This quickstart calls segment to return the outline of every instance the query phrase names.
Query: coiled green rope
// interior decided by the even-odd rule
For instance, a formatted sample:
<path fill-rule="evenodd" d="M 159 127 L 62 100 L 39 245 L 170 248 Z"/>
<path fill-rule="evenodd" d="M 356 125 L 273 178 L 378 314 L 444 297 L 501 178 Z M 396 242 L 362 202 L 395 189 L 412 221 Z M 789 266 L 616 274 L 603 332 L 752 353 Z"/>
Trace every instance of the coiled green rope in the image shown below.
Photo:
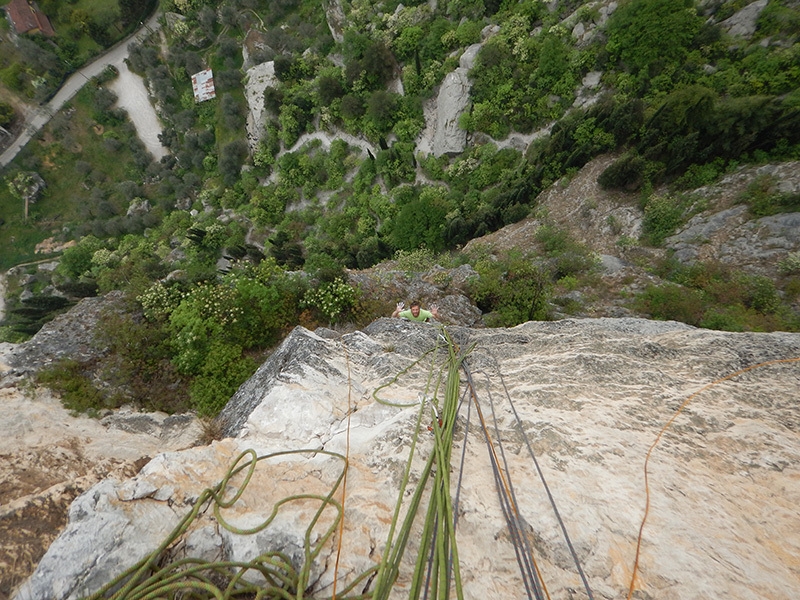
<path fill-rule="evenodd" d="M 309 587 L 311 567 L 340 524 L 343 512 L 341 503 L 334 498 L 348 468 L 348 458 L 338 453 L 317 449 L 304 449 L 278 452 L 260 456 L 253 449 L 241 452 L 218 485 L 203 491 L 191 510 L 153 552 L 90 596 L 86 600 L 151 600 L 164 599 L 231 600 L 235 598 L 262 600 L 303 600 Z M 431 406 L 434 447 L 424 467 L 402 524 L 397 526 L 427 403 L 421 401 L 411 448 L 387 541 L 380 564 L 360 574 L 335 596 L 340 600 L 386 600 L 396 582 L 411 530 L 431 478 L 431 490 L 416 567 L 413 573 L 410 598 L 419 599 L 423 585 L 426 556 L 433 552 L 434 576 L 432 580 L 434 598 L 448 599 L 451 580 L 455 586 L 457 598 L 463 599 L 450 494 L 450 457 L 458 403 L 459 368 L 467 353 L 460 353 L 443 327 L 435 347 L 426 352 L 388 383 L 375 390 L 374 397 L 379 402 L 397 407 L 411 406 L 378 399 L 377 392 L 391 385 L 428 355 L 432 355 L 425 391 L 425 399 L 432 395 Z M 189 529 L 200 513 L 211 506 L 220 526 L 234 533 L 244 535 L 257 533 L 270 525 L 283 505 L 296 500 L 318 500 L 320 505 L 305 532 L 303 546 L 304 560 L 298 571 L 286 554 L 279 552 L 266 552 L 249 562 L 227 561 L 213 562 L 190 558 L 169 562 L 169 551 Z M 234 505 L 241 497 L 254 474 L 258 462 L 284 456 L 310 453 L 327 455 L 341 461 L 341 471 L 328 494 L 298 494 L 279 500 L 264 521 L 252 528 L 240 528 L 226 521 L 221 511 Z M 445 368 L 440 368 L 433 385 L 440 339 L 444 339 L 448 347 L 447 377 L 442 409 L 437 411 L 438 393 Z M 312 544 L 315 529 L 327 508 L 334 511 L 332 522 Z M 254 584 L 247 575 L 258 575 L 263 581 Z M 232 485 L 233 478 L 243 475 L 239 485 Z M 359 586 L 363 591 L 353 593 Z"/>
<path fill-rule="evenodd" d="M 324 546 L 333 534 L 342 514 L 341 504 L 333 497 L 339 487 L 347 467 L 347 458 L 338 453 L 317 449 L 305 449 L 272 453 L 259 457 L 253 449 L 241 452 L 219 484 L 203 491 L 191 510 L 162 542 L 156 550 L 90 596 L 87 600 L 153 600 L 163 598 L 212 598 L 224 600 L 240 597 L 264 599 L 302 600 L 308 586 L 310 568 Z M 168 550 L 187 530 L 203 509 L 212 503 L 215 517 L 221 526 L 234 533 L 244 535 L 256 533 L 267 527 L 275 519 L 282 505 L 296 500 L 316 500 L 321 503 L 304 534 L 304 561 L 299 571 L 295 569 L 289 557 L 279 552 L 265 553 L 248 562 L 223 561 L 210 562 L 193 559 L 178 560 L 161 567 L 160 563 L 167 558 Z M 241 497 L 254 474 L 258 461 L 284 456 L 309 453 L 328 455 L 341 461 L 342 468 L 328 495 L 300 494 L 284 498 L 276 502 L 270 515 L 259 525 L 246 529 L 236 527 L 225 520 L 221 510 L 232 506 Z M 318 522 L 327 508 L 332 508 L 335 512 L 332 522 L 314 544 L 311 539 Z M 341 594 L 346 595 L 373 573 L 369 571 L 355 579 Z M 243 472 L 245 476 L 229 497 L 228 489 L 231 479 Z M 250 572 L 261 574 L 265 582 L 256 584 L 244 578 Z M 353 600 L 364 597 L 358 594 Z"/>

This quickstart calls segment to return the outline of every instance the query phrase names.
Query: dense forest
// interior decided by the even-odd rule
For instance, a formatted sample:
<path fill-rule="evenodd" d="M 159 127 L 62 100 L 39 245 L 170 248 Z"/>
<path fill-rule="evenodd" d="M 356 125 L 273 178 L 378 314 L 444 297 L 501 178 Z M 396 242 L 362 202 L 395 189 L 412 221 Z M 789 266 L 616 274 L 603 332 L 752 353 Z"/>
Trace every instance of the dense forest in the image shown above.
<path fill-rule="evenodd" d="M 118 393 L 93 389 L 90 366 L 67 361 L 41 376 L 83 410 L 132 401 L 153 408 L 215 414 L 285 332 L 295 324 L 366 323 L 388 309 L 348 284 L 345 269 L 365 269 L 391 258 L 413 271 L 437 263 L 448 268 L 469 262 L 479 275 L 470 292 L 492 326 L 549 318 L 547 289 L 558 282 L 589 285 L 597 257 L 554 227 L 539 230 L 543 257 L 469 255 L 456 251 L 468 241 L 531 215 L 541 192 L 605 152 L 620 155 L 599 178 L 604 188 L 636 193 L 645 215 L 642 238 L 628 242 L 657 247 L 694 213 L 682 192 L 712 183 L 740 166 L 800 159 L 800 8 L 791 0 L 771 0 L 759 12 L 751 35 L 734 35 L 723 23 L 746 6 L 746 1 L 630 0 L 621 3 L 457 0 L 428 3 L 359 0 L 323 3 L 306 0 L 161 0 L 162 32 L 131 48 L 128 67 L 145 79 L 165 128 L 160 140 L 170 155 L 154 163 L 106 83 L 117 75 L 112 70 L 92 81 L 2 173 L 0 241 L 2 269 L 36 259 L 32 248 L 46 237 L 78 243 L 63 251 L 51 279 L 41 281 L 32 296 L 22 298 L 20 280 L 10 281 L 9 313 L 0 331 L 3 340 L 20 342 L 80 297 L 123 291 L 125 308 L 108 313 L 98 338 L 111 352 Z M 734 330 L 800 330 L 800 317 L 790 305 L 800 292 L 800 255 L 787 255 L 782 283 L 701 265 L 653 265 L 674 287 L 652 288 L 633 301 L 656 317 L 659 309 L 690 298 L 698 304 L 692 325 Z M 64 75 L 136 25 L 153 3 L 110 0 L 103 2 L 39 2 L 59 33 L 54 39 L 23 35 L 0 65 L 0 83 L 26 101 L 44 100 Z M 417 145 L 426 125 L 424 109 L 466 49 L 480 45 L 471 70 L 470 108 L 458 122 L 470 139 L 462 153 L 421 153 Z M 254 140 L 248 133 L 247 69 L 272 60 L 276 82 L 264 91 L 265 124 Z M 763 179 L 745 198 L 754 217 L 800 210 L 800 196 L 779 192 Z M 217 98 L 196 104 L 190 75 L 212 68 Z M 575 102 L 589 74 L 599 77 L 601 94 L 585 107 Z M 23 216 L 22 200 L 34 174 L 47 186 Z M 19 119 L 11 103 L 0 101 L 0 125 Z M 532 136 L 524 151 L 502 142 L 514 133 Z M 331 143 L 297 141 L 314 132 L 324 132 Z M 362 140 L 376 151 L 365 151 L 351 140 Z M 345 19 L 335 23 L 337 6 Z"/>

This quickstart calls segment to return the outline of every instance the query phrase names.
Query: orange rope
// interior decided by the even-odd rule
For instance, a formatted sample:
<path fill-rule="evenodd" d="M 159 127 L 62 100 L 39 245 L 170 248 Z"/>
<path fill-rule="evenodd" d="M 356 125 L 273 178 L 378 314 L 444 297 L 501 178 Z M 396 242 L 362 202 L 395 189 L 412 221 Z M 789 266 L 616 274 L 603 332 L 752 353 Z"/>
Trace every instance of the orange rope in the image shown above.
<path fill-rule="evenodd" d="M 776 364 L 796 362 L 800 361 L 800 357 L 785 359 L 780 359 L 764 362 L 750 366 L 727 375 L 708 384 L 690 395 L 680 406 L 659 432 L 655 440 L 647 451 L 644 466 L 644 476 L 646 496 L 646 501 L 644 515 L 639 529 L 635 557 L 627 600 L 631 600 L 634 591 L 638 569 L 644 527 L 648 516 L 650 504 L 650 495 L 648 475 L 648 465 L 652 452 L 665 432 L 689 403 L 693 399 L 701 393 L 710 388 L 754 369 Z"/>
<path fill-rule="evenodd" d="M 345 505 L 347 485 L 347 476 L 349 469 L 350 431 L 352 409 L 351 408 L 352 390 L 351 373 L 349 357 L 346 347 L 343 342 L 343 347 L 346 360 L 348 377 L 348 401 L 345 456 L 345 467 L 342 484 L 341 518 L 339 526 L 339 532 L 337 544 L 337 550 L 333 578 L 333 588 L 331 600 L 336 600 L 336 595 L 338 576 L 339 563 L 342 549 L 345 518 Z"/>

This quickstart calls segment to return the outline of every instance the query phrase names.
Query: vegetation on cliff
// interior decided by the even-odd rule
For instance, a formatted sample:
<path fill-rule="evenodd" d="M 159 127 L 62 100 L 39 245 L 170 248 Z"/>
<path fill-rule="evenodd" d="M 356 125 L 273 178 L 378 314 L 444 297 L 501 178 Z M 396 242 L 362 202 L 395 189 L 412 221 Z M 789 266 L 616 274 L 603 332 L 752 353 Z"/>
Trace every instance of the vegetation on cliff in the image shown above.
<path fill-rule="evenodd" d="M 572 176 L 596 155 L 613 152 L 620 156 L 599 178 L 605 188 L 636 193 L 645 215 L 641 239 L 626 242 L 657 248 L 702 207 L 683 192 L 714 182 L 742 165 L 800 159 L 800 16 L 791 3 L 774 0 L 759 15 L 753 36 L 733 36 L 720 24 L 743 6 L 737 1 L 696 4 L 682 0 L 631 0 L 613 10 L 602 4 L 454 0 L 437 5 L 357 0 L 343 5 L 346 22 L 333 38 L 322 3 L 305 0 L 164 0 L 166 47 L 158 37 L 131 49 L 129 68 L 145 77 L 165 127 L 161 139 L 171 155 L 154 164 L 102 79 L 92 81 L 2 173 L 6 183 L 23 173 L 38 172 L 48 184 L 25 221 L 14 186 L 1 186 L 0 266 L 6 268 L 32 258 L 34 245 L 49 236 L 79 242 L 63 252 L 50 284 L 71 298 L 123 289 L 131 302 L 128 311 L 110 318 L 105 342 L 119 359 L 119 372 L 131 374 L 118 401 L 139 397 L 136 378 L 161 382 L 167 409 L 188 400 L 199 412 L 215 413 L 288 327 L 345 321 L 361 323 L 387 312 L 387 306 L 344 284 L 344 269 L 365 268 L 413 252 L 449 267 L 468 261 L 478 274 L 469 292 L 490 325 L 508 325 L 552 315 L 552 290 L 589 286 L 598 269 L 596 255 L 555 226 L 538 231 L 536 254 L 455 254 L 464 243 L 533 214 L 541 191 Z M 794 306 L 800 287 L 792 256 L 787 254 L 782 279 L 776 280 L 706 264 L 687 265 L 666 259 L 650 266 L 671 284 L 650 286 L 627 303 L 632 311 L 707 327 L 734 330 L 799 329 L 800 319 Z M 471 71 L 471 108 L 459 121 L 472 140 L 462 153 L 439 156 L 418 152 L 417 142 L 426 125 L 424 107 L 468 46 L 482 44 Z M 256 144 L 248 145 L 245 70 L 272 59 L 277 83 L 263 93 L 267 120 Z M 742 197 L 755 217 L 798 210 L 800 200 L 763 179 Z M 11 301 L 3 338 L 18 341 L 35 329 L 27 298 Z M 192 97 L 191 74 L 208 67 L 214 69 L 217 99 L 197 105 Z M 600 73 L 600 91 L 590 104 L 577 102 L 583 80 Z M 524 153 L 505 141 L 509 134 L 534 134 Z M 64 73 L 63 37 L 48 46 Z"/>

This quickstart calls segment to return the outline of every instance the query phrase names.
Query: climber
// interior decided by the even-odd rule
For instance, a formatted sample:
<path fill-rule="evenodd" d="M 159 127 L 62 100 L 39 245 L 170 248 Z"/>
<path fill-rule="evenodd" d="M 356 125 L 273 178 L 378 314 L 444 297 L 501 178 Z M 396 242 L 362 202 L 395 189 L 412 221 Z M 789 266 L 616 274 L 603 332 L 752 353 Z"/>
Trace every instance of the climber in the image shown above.
<path fill-rule="evenodd" d="M 398 317 L 418 322 L 430 322 L 431 319 L 439 319 L 438 308 L 437 304 L 431 304 L 430 311 L 422 309 L 421 308 L 419 301 L 412 301 L 408 310 L 404 310 L 405 305 L 403 301 L 399 301 L 391 317 Z"/>

